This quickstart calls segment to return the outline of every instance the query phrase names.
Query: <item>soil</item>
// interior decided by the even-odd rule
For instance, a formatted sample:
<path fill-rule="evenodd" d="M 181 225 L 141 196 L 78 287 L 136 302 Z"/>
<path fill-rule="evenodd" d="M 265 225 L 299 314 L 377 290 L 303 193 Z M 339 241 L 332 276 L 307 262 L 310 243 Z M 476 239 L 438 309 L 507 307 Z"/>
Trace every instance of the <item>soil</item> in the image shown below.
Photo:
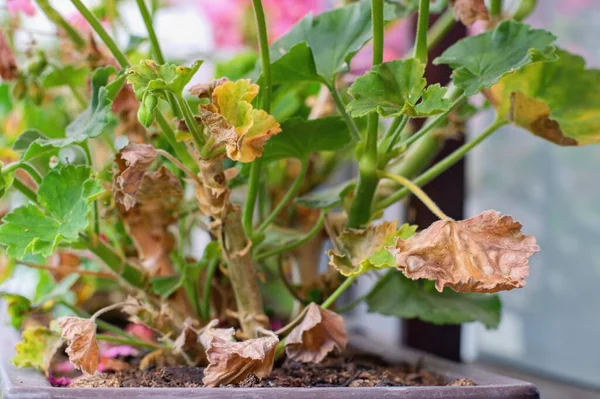
<path fill-rule="evenodd" d="M 355 354 L 329 358 L 319 364 L 304 364 L 286 359 L 281 365 L 276 366 L 270 376 L 261 380 L 252 374 L 239 384 L 228 386 L 245 388 L 256 387 L 379 387 L 402 386 L 434 386 L 455 385 L 466 386 L 475 385 L 473 381 L 466 379 L 460 379 L 451 381 L 424 368 L 420 364 L 393 366 L 388 365 L 380 359 L 372 356 Z M 83 388 L 110 387 L 202 387 L 203 368 L 197 367 L 172 366 L 146 370 L 132 369 L 114 373 L 107 373 L 79 378 L 71 383 L 70 387 Z"/>

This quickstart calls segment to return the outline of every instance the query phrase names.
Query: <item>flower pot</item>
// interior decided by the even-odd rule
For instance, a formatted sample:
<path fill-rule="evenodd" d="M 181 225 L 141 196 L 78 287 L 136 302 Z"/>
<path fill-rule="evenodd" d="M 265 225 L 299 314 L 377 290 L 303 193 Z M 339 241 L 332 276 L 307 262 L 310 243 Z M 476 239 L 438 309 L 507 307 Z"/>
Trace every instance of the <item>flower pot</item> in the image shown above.
<path fill-rule="evenodd" d="M 89 388 L 85 389 L 53 388 L 41 373 L 31 369 L 18 369 L 10 363 L 14 353 L 14 347 L 19 339 L 19 334 L 4 322 L 0 329 L 0 384 L 1 388 L 0 397 L 4 399 L 49 398 L 71 399 L 88 398 L 105 398 L 118 397 L 122 399 L 144 398 L 225 398 L 229 399 L 242 398 L 296 398 L 300 399 L 319 398 L 404 398 L 499 398 L 529 399 L 539 398 L 539 392 L 535 385 L 522 381 L 481 370 L 474 367 L 442 360 L 408 348 L 387 347 L 362 336 L 354 336 L 351 341 L 353 347 L 373 353 L 392 363 L 421 361 L 426 368 L 450 379 L 467 378 L 472 380 L 478 385 L 474 386 L 389 387 L 359 388 L 342 387 L 338 388 Z"/>

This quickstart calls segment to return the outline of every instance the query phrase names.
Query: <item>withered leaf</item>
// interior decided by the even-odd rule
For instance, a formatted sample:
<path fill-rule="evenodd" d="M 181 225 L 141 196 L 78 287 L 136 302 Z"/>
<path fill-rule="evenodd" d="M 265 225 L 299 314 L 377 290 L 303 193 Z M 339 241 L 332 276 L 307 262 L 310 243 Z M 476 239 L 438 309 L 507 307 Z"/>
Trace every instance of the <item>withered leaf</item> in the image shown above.
<path fill-rule="evenodd" d="M 119 170 L 114 181 L 113 189 L 117 201 L 123 204 L 127 210 L 133 207 L 136 203 L 136 194 L 142 184 L 145 173 L 155 160 L 157 156 L 156 150 L 153 146 L 146 144 L 134 144 L 132 143 L 121 150 L 116 156 L 116 160 Z"/>
<path fill-rule="evenodd" d="M 199 341 L 199 332 L 195 325 L 195 321 L 188 317 L 183 324 L 182 330 L 180 334 L 175 340 L 172 346 L 173 353 L 187 352 L 194 349 L 198 345 Z"/>
<path fill-rule="evenodd" d="M 250 374 L 254 374 L 259 378 L 263 378 L 269 375 L 273 367 L 276 346 L 280 340 L 275 336 L 269 336 L 238 342 L 233 341 L 234 330 L 214 328 L 216 323 L 212 322 L 205 330 L 201 337 L 201 341 L 206 349 L 206 354 L 209 364 L 204 372 L 203 384 L 207 387 L 216 387 L 220 385 L 240 382 Z"/>
<path fill-rule="evenodd" d="M 2 80 L 9 81 L 14 80 L 18 78 L 18 71 L 16 59 L 8 41 L 6 37 L 2 31 L 0 31 L 0 76 Z"/>
<path fill-rule="evenodd" d="M 488 10 L 485 4 L 484 0 L 450 0 L 451 5 L 453 6 L 456 19 L 461 21 L 464 25 L 469 26 L 478 20 L 488 21 L 490 17 Z"/>
<path fill-rule="evenodd" d="M 97 370 L 100 358 L 99 351 L 99 346 L 96 337 L 96 326 L 94 320 L 70 316 L 62 317 L 57 320 L 58 325 L 62 328 L 62 337 L 67 340 L 68 345 L 66 352 L 71 362 L 85 373 L 90 374 L 94 374 Z"/>
<path fill-rule="evenodd" d="M 540 250 L 534 237 L 524 235 L 521 231 L 522 225 L 508 216 L 503 216 L 497 211 L 489 210 L 469 219 L 460 221 L 446 220 L 437 221 L 428 228 L 406 240 L 398 239 L 393 247 L 388 248 L 395 258 L 399 269 L 409 278 L 414 279 L 423 278 L 436 281 L 436 289 L 441 292 L 446 285 L 458 292 L 494 292 L 523 287 L 526 283 L 524 279 L 529 273 L 528 258 Z"/>
<path fill-rule="evenodd" d="M 331 352 L 335 350 L 340 352 L 344 350 L 347 344 L 348 340 L 343 318 L 336 313 L 322 308 L 314 303 L 309 304 L 304 318 L 300 324 L 293 329 L 287 337 L 285 342 L 287 356 L 295 361 L 319 363 Z"/>
<path fill-rule="evenodd" d="M 230 80 L 225 77 L 221 78 L 204 83 L 195 84 L 189 88 L 189 93 L 193 96 L 200 98 L 211 98 L 213 92 L 216 87 Z"/>

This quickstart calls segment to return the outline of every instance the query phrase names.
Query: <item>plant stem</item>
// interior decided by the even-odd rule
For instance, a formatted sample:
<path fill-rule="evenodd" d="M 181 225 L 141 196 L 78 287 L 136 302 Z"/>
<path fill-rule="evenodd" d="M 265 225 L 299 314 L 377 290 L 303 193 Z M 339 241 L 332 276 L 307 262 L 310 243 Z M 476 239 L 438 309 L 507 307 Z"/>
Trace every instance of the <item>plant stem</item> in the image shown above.
<path fill-rule="evenodd" d="M 64 30 L 67 35 L 75 45 L 78 50 L 82 50 L 86 47 L 87 43 L 85 39 L 75 30 L 63 16 L 54 9 L 48 0 L 37 0 L 38 5 L 42 11 L 48 18 L 52 22 Z"/>
<path fill-rule="evenodd" d="M 138 7 L 146 28 L 151 45 L 152 51 L 156 61 L 160 64 L 165 64 L 165 59 L 162 52 L 155 30 L 154 30 L 152 17 L 146 5 L 145 0 L 136 0 Z M 173 113 L 177 118 L 181 118 L 181 114 L 178 108 L 174 97 L 171 93 L 167 93 L 167 99 L 169 103 Z"/>
<path fill-rule="evenodd" d="M 186 101 L 181 93 L 175 94 L 175 98 L 177 102 L 185 120 L 187 126 L 192 136 L 199 152 L 201 148 L 202 148 L 206 141 L 199 130 L 199 127 L 195 117 L 187 101 Z"/>
<path fill-rule="evenodd" d="M 81 269 L 77 269 L 70 271 L 70 274 L 76 274 L 94 277 L 97 277 L 109 279 L 114 279 L 114 275 L 109 273 L 92 271 Z M 42 270 L 46 270 L 51 272 L 55 272 L 60 271 L 60 265 L 56 267 L 20 260 L 16 263 L 32 268 Z"/>
<path fill-rule="evenodd" d="M 38 186 L 42 183 L 42 178 L 38 171 L 31 165 L 25 162 L 23 162 L 19 164 L 19 169 L 26 171 L 29 176 L 33 179 Z"/>
<path fill-rule="evenodd" d="M 116 43 L 89 9 L 83 4 L 81 0 L 71 0 L 72 3 L 87 21 L 108 48 L 119 64 L 124 69 L 130 66 L 130 65 L 124 54 L 121 52 Z"/>
<path fill-rule="evenodd" d="M 440 15 L 429 29 L 427 36 L 427 45 L 429 51 L 438 44 L 446 35 L 454 25 L 456 22 L 453 9 L 449 7 Z"/>
<path fill-rule="evenodd" d="M 441 220 L 448 220 L 450 219 L 420 187 L 415 184 L 410 180 L 402 176 L 396 175 L 382 171 L 378 171 L 378 176 L 381 178 L 387 178 L 395 181 L 407 188 L 410 192 L 423 202 L 426 207 Z"/>
<path fill-rule="evenodd" d="M 304 181 L 306 174 L 308 166 L 308 162 L 306 160 L 302 160 L 302 163 L 300 172 L 289 188 L 286 194 L 267 218 L 263 222 L 258 229 L 258 234 L 263 234 L 266 228 L 270 225 L 286 206 L 296 194 Z"/>
<path fill-rule="evenodd" d="M 388 130 L 381 143 L 381 149 L 380 154 L 384 155 L 390 152 L 399 139 L 402 132 L 408 123 L 410 118 L 405 115 L 395 119 L 393 124 Z M 395 123 L 397 119 L 398 123 Z"/>
<path fill-rule="evenodd" d="M 219 259 L 215 258 L 208 264 L 204 283 L 203 298 L 203 304 L 201 308 L 202 314 L 201 316 L 204 321 L 208 321 L 211 317 L 210 308 L 210 302 L 212 282 L 219 263 Z"/>
<path fill-rule="evenodd" d="M 103 242 L 99 241 L 94 245 L 90 240 L 85 237 L 84 243 L 89 250 L 101 260 L 105 263 L 107 267 L 113 271 L 118 279 L 123 280 L 128 284 L 137 289 L 143 289 L 145 285 L 145 276 L 143 272 L 137 268 L 129 264 L 126 260 L 122 258 Z"/>
<path fill-rule="evenodd" d="M 261 95 L 262 107 L 268 114 L 270 111 L 272 98 L 272 76 L 268 36 L 264 11 L 261 0 L 253 0 L 253 5 L 261 59 L 262 77 L 263 86 L 261 90 Z M 251 165 L 247 196 L 244 205 L 242 220 L 243 227 L 248 237 L 252 237 L 253 216 L 261 182 L 260 177 L 262 166 L 262 161 L 259 157 Z"/>
<path fill-rule="evenodd" d="M 429 26 L 429 10 L 430 0 L 419 0 L 419 6 L 418 19 L 416 37 L 416 41 L 414 51 L 414 57 L 421 61 L 423 64 L 427 64 L 428 54 L 427 37 L 427 33 Z"/>
<path fill-rule="evenodd" d="M 499 17 L 501 16 L 503 7 L 502 0 L 491 0 L 490 5 L 490 15 L 493 17 Z"/>
<path fill-rule="evenodd" d="M 483 132 L 474 139 L 462 146 L 415 179 L 412 182 L 419 186 L 423 186 L 438 176 L 456 163 L 461 159 L 472 149 L 482 142 L 500 127 L 508 123 L 506 120 L 496 120 Z M 375 211 L 380 211 L 393 204 L 410 194 L 409 190 L 404 188 L 386 198 L 375 205 Z"/>
<path fill-rule="evenodd" d="M 191 170 L 196 173 L 200 170 L 185 147 L 185 145 L 177 141 L 175 134 L 173 130 L 162 114 L 158 111 L 155 112 L 155 117 L 158 124 L 161 128 L 164 134 L 165 138 L 171 147 L 174 151 L 176 156 L 185 164 L 189 166 Z"/>
<path fill-rule="evenodd" d="M 308 241 L 314 237 L 322 228 L 324 224 L 326 213 L 322 211 L 318 219 L 313 227 L 306 234 L 296 241 L 275 249 L 258 254 L 253 258 L 257 261 L 276 255 L 286 252 L 290 251 L 300 246 Z"/>
<path fill-rule="evenodd" d="M 433 120 L 429 121 L 417 132 L 411 136 L 406 140 L 399 145 L 402 147 L 408 147 L 426 134 L 432 130 L 442 121 L 459 105 L 468 97 L 463 93 L 456 99 L 452 103 L 448 109 L 442 113 L 436 116 Z"/>
<path fill-rule="evenodd" d="M 153 350 L 161 349 L 163 347 L 148 341 L 139 340 L 134 338 L 128 337 L 121 337 L 103 334 L 97 334 L 96 337 L 98 340 L 108 342 L 115 343 L 148 349 Z"/>
<path fill-rule="evenodd" d="M 37 194 L 26 185 L 18 179 L 16 177 L 13 182 L 13 187 L 17 189 L 31 201 L 35 204 L 39 206 L 39 204 L 37 200 Z"/>
<path fill-rule="evenodd" d="M 371 210 L 373 199 L 379 180 L 377 176 L 378 158 L 378 148 L 377 150 L 379 120 L 378 115 L 375 111 L 368 115 L 367 134 L 364 150 L 359 161 L 359 176 L 354 199 L 351 206 L 348 221 L 348 226 L 352 228 L 359 228 L 367 223 L 371 216 Z M 381 64 L 383 60 L 384 34 L 383 0 L 372 0 L 373 49 L 373 66 Z"/>
<path fill-rule="evenodd" d="M 325 309 L 329 308 L 341 295 L 344 292 L 348 289 L 357 278 L 359 276 L 351 276 L 346 278 L 342 284 L 321 304 L 321 308 Z"/>
<path fill-rule="evenodd" d="M 342 99 L 340 94 L 335 85 L 335 81 L 331 85 L 327 84 L 327 87 L 335 103 L 337 109 L 340 113 L 346 123 L 354 141 L 357 142 L 361 140 L 361 136 L 358 128 L 356 124 L 352 118 L 346 110 L 346 107 Z"/>
<path fill-rule="evenodd" d="M 189 178 L 198 183 L 201 184 L 200 180 L 199 180 L 198 176 L 189 169 L 181 162 L 175 157 L 166 151 L 165 151 L 161 149 L 157 149 L 156 152 L 160 155 L 168 160 L 176 166 L 188 176 Z"/>

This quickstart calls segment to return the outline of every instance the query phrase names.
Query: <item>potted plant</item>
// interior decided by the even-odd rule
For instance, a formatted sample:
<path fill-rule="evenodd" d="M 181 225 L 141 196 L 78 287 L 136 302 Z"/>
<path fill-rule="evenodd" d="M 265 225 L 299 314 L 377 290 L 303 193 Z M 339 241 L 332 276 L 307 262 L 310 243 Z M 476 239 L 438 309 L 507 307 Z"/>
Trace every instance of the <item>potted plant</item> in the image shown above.
<path fill-rule="evenodd" d="M 70 0 L 97 35 L 84 36 L 44 0 L 37 0 L 39 7 L 60 29 L 60 50 L 30 54 L 28 64 L 18 65 L 7 35 L 0 36 L 2 92 L 6 123 L 5 146 L 16 133 L 1 174 L 2 193 L 20 191 L 25 201 L 4 214 L 0 231 L 9 276 L 1 287 L 12 325 L 23 332 L 12 361 L 16 366 L 37 368 L 56 383 L 66 364 L 59 361 L 64 346 L 71 365 L 85 374 L 64 391 L 40 386 L 38 373 L 31 388 L 5 361 L 1 369 L 6 395 L 101 396 L 125 386 L 159 385 L 179 372 L 188 396 L 263 395 L 276 398 L 282 392 L 264 387 L 311 386 L 310 395 L 375 397 L 384 393 L 401 397 L 461 396 L 532 397 L 536 387 L 428 359 L 426 369 L 387 368 L 359 355 L 344 355 L 349 339 L 336 300 L 360 277 L 368 273 L 380 279 L 366 298 L 370 311 L 440 323 L 482 322 L 490 328 L 499 323 L 499 298 L 492 293 L 523 287 L 529 271 L 528 258 L 539 250 L 534 237 L 523 234 L 520 223 L 491 209 L 466 220 L 451 220 L 419 187 L 434 179 L 504 125 L 512 123 L 559 145 L 584 145 L 597 142 L 598 71 L 587 69 L 582 59 L 554 46 L 556 36 L 521 22 L 536 2 L 524 1 L 515 14 L 502 13 L 502 1 L 462 0 L 435 3 L 444 12 L 428 32 L 430 1 L 358 0 L 315 16 L 308 15 L 270 45 L 262 0 L 253 0 L 251 9 L 256 21 L 257 57 L 245 53 L 222 65 L 216 80 L 190 85 L 203 61 L 182 65 L 165 62 L 152 22 L 152 13 L 143 0 L 136 1 L 149 36 L 149 50 L 140 50 L 136 39 L 124 52 L 97 17 L 113 14 L 109 5 L 93 12 L 79 0 Z M 487 20 L 484 32 L 460 40 L 431 62 L 453 68 L 450 86 L 428 85 L 424 76 L 429 44 L 437 42 L 454 22 L 454 16 L 464 24 Z M 418 13 L 415 49 L 405 57 L 383 62 L 385 24 Z M 473 115 L 492 106 L 497 117 L 485 130 L 437 164 L 428 165 L 440 144 Z M 379 220 L 383 211 L 412 193 L 440 219 L 428 227 Z M 372 43 L 372 68 L 356 79 L 342 79 L 353 56 L 368 42 Z M 26 296 L 13 288 L 24 281 L 22 271 L 39 269 L 36 293 Z M 331 184 L 337 171 L 356 163 L 358 177 Z M 179 395 L 181 391 L 138 389 L 125 394 L 150 396 Z M 375 344 L 358 340 L 354 346 L 372 353 L 383 352 Z M 202 239 L 191 232 L 200 230 L 206 242 L 199 256 L 192 255 Z M 314 388 L 327 375 L 331 385 L 351 388 Z M 476 107 L 468 100 L 482 92 L 485 106 Z M 288 394 L 307 397 L 306 388 L 291 389 Z M 389 387 L 415 384 L 472 386 Z M 12 351 L 12 339 L 7 337 L 4 358 Z M 416 362 L 416 355 L 404 351 L 404 361 Z M 326 257 L 327 272 L 319 272 L 320 258 Z M 427 119 L 420 129 L 411 127 L 417 119 Z"/>

